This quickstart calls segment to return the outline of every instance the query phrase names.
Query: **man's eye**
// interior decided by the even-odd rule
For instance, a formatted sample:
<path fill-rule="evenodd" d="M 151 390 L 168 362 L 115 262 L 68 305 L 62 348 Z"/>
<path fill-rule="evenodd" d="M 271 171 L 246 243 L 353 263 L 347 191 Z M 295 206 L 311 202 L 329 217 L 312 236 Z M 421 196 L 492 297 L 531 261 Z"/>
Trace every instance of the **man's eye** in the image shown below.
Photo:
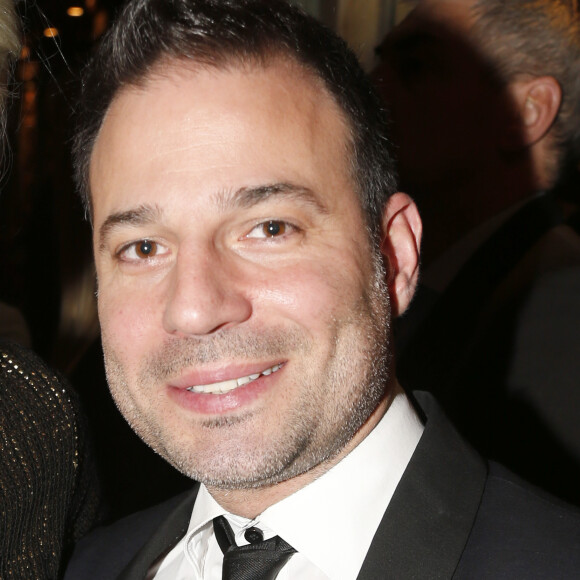
<path fill-rule="evenodd" d="M 291 230 L 292 226 L 284 221 L 270 220 L 265 222 L 261 223 L 254 227 L 246 237 L 251 238 L 271 238 L 280 237 L 287 233 Z"/>
<path fill-rule="evenodd" d="M 133 243 L 125 247 L 119 252 L 119 256 L 123 259 L 129 261 L 133 261 L 146 260 L 167 253 L 167 249 L 155 241 L 145 239 Z"/>

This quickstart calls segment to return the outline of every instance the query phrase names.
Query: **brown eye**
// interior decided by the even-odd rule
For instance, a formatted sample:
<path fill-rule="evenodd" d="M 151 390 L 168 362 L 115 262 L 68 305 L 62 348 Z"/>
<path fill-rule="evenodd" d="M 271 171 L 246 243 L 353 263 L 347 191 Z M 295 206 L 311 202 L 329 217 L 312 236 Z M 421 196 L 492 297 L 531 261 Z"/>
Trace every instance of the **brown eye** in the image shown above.
<path fill-rule="evenodd" d="M 286 223 L 279 221 L 268 221 L 263 224 L 263 230 L 264 234 L 268 237 L 273 237 L 285 234 L 286 228 Z"/>
<path fill-rule="evenodd" d="M 122 262 L 135 265 L 142 265 L 146 264 L 151 265 L 159 264 L 160 260 L 168 258 L 171 253 L 170 248 L 162 243 L 148 239 L 143 239 L 128 244 L 120 249 L 117 255 L 117 259 Z"/>
<path fill-rule="evenodd" d="M 248 239 L 265 240 L 279 238 L 284 239 L 288 236 L 298 231 L 298 228 L 292 224 L 282 220 L 268 220 L 255 225 L 249 233 L 244 237 Z"/>
<path fill-rule="evenodd" d="M 135 251 L 138 257 L 143 258 L 151 258 L 157 254 L 158 248 L 156 242 L 148 240 L 144 240 L 139 242 L 135 245 Z"/>

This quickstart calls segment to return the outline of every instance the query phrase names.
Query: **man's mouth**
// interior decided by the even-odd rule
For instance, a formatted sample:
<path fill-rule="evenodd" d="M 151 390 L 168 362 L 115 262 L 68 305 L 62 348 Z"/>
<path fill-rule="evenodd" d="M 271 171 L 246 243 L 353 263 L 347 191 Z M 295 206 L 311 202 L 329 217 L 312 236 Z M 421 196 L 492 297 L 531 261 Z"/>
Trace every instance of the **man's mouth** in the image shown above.
<path fill-rule="evenodd" d="M 282 363 L 273 366 L 257 373 L 234 379 L 203 385 L 195 385 L 187 388 L 186 390 L 196 393 L 215 394 L 222 394 L 227 393 L 239 387 L 247 384 L 257 379 L 262 376 L 267 376 L 278 371 L 283 365 Z"/>

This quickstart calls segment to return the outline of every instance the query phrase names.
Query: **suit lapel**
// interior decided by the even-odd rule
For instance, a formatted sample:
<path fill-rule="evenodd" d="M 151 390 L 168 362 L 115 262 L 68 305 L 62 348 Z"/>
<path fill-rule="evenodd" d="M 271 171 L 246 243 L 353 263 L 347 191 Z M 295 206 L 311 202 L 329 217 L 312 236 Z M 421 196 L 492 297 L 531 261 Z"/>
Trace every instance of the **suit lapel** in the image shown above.
<path fill-rule="evenodd" d="M 375 580 L 387 578 L 423 579 L 452 579 L 475 519 L 487 477 L 486 463 L 460 438 L 430 395 L 419 392 L 418 397 L 427 416 L 425 431 L 377 531 L 359 575 L 358 580 Z"/>
<path fill-rule="evenodd" d="M 162 556 L 168 553 L 186 533 L 190 520 L 194 504 L 200 484 L 196 484 L 192 492 L 187 495 L 169 515 L 148 541 L 134 557 L 118 578 L 118 580 L 144 580 L 151 565 Z"/>

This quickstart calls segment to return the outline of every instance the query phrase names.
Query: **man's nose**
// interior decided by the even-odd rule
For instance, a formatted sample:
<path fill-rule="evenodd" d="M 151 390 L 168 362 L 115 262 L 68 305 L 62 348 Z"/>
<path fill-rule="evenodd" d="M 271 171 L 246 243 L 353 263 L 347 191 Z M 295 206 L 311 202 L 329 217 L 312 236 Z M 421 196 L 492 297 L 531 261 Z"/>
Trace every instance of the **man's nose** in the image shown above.
<path fill-rule="evenodd" d="M 252 305 L 245 293 L 239 268 L 236 268 L 232 258 L 222 256 L 217 252 L 206 251 L 202 256 L 192 251 L 180 253 L 172 271 L 167 292 L 167 298 L 163 321 L 166 332 L 177 335 L 187 336 L 211 334 L 225 327 L 236 325 L 249 319 L 252 313 Z"/>

